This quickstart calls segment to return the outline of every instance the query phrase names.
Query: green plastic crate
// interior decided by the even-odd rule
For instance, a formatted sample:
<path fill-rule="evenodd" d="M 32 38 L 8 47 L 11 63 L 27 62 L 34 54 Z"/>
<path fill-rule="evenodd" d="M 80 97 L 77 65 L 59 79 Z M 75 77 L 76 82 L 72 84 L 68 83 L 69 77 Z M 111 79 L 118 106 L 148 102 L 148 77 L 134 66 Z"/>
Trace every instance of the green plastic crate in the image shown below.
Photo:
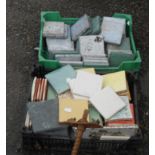
<path fill-rule="evenodd" d="M 120 18 L 125 18 L 126 20 L 126 29 L 127 33 L 130 38 L 131 46 L 135 59 L 131 61 L 126 61 L 122 62 L 119 66 L 115 67 L 105 66 L 90 66 L 95 68 L 97 73 L 104 73 L 113 72 L 117 71 L 124 70 L 132 72 L 135 72 L 140 70 L 141 63 L 141 59 L 139 51 L 136 48 L 133 36 L 132 29 L 132 16 L 127 14 L 114 13 L 113 17 Z M 42 31 L 43 33 L 43 26 L 45 21 L 61 21 L 66 23 L 67 24 L 73 24 L 79 19 L 77 18 L 67 18 L 61 17 L 60 13 L 56 11 L 45 11 L 41 12 L 41 22 L 40 39 L 39 52 L 38 54 L 39 64 L 45 67 L 46 68 L 55 69 L 61 67 L 60 63 L 56 60 L 54 60 L 48 59 L 47 55 L 47 51 L 45 47 L 45 40 L 43 40 Z M 91 67 L 89 66 L 83 65 L 79 66 L 72 66 L 77 69 L 83 67 Z"/>

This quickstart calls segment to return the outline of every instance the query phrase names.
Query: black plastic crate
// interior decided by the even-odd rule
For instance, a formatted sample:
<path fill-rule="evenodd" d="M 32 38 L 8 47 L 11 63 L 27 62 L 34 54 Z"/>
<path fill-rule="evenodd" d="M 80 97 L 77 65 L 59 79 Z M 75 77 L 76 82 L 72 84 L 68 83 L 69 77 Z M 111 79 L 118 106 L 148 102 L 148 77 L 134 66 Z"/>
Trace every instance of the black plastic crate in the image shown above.
<path fill-rule="evenodd" d="M 65 136 L 61 135 L 59 136 L 52 133 L 46 134 L 34 134 L 31 129 L 29 129 L 23 128 L 22 133 L 22 147 L 23 151 L 29 155 L 31 154 L 34 155 L 34 154 L 41 155 L 69 155 L 71 152 L 74 142 L 75 138 L 75 134 L 72 128 L 70 126 L 67 130 L 67 134 Z M 90 139 L 92 138 L 87 139 L 83 138 L 82 141 L 80 148 L 79 155 L 88 155 L 94 155 L 113 154 L 117 154 L 117 153 L 125 155 L 129 151 L 135 150 L 141 142 L 142 138 L 141 132 L 139 128 L 137 135 L 136 135 L 132 137 L 128 140 L 106 140 Z M 131 94 L 132 100 L 131 102 L 134 103 L 136 124 L 139 125 L 138 111 L 137 94 L 137 75 L 131 74 L 132 73 L 127 73 L 127 77 Z M 50 72 L 43 68 L 37 67 L 35 67 L 32 73 L 32 76 L 39 76 L 43 77 L 45 73 Z"/>

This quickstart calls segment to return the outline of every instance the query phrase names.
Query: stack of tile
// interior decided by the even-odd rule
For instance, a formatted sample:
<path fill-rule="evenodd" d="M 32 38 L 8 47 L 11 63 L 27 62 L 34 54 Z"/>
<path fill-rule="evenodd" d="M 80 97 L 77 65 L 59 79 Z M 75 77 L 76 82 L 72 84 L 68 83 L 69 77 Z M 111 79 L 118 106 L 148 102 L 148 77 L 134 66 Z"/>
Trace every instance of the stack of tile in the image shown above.
<path fill-rule="evenodd" d="M 34 80 L 32 88 L 31 99 L 33 101 L 42 101 L 46 99 L 47 91 L 47 79 L 43 78 L 39 78 L 35 77 Z"/>
<path fill-rule="evenodd" d="M 79 49 L 83 59 L 84 65 L 100 65 L 107 66 L 109 65 L 107 56 L 106 55 L 104 45 L 104 41 L 102 37 L 97 35 L 92 35 L 90 36 L 81 36 L 79 39 Z"/>
<path fill-rule="evenodd" d="M 47 45 L 48 53 L 49 58 L 54 58 L 52 57 L 56 54 L 65 54 L 72 53 L 76 53 L 78 52 L 74 51 L 74 44 L 71 40 L 70 31 L 70 26 L 65 24 L 64 23 L 64 28 L 61 27 L 61 29 L 65 30 L 64 31 L 64 35 L 63 37 L 65 38 L 61 38 L 55 37 L 55 38 L 47 36 L 46 37 L 46 41 Z M 52 28 L 52 25 L 51 26 Z"/>
<path fill-rule="evenodd" d="M 107 17 L 103 17 L 103 19 L 101 29 L 101 35 L 103 36 L 104 40 L 107 44 L 107 50 L 109 62 L 110 66 L 119 66 L 123 61 L 127 61 L 134 60 L 134 55 L 132 52 L 130 45 L 130 40 L 127 36 L 126 38 L 126 23 L 125 19 L 121 18 Z"/>

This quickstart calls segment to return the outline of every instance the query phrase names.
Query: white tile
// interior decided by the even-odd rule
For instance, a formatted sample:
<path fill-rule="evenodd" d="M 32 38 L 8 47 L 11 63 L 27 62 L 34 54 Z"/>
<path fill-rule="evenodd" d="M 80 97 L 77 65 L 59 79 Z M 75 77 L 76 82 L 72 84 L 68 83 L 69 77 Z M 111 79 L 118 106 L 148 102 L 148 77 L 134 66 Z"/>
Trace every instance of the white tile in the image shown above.
<path fill-rule="evenodd" d="M 81 99 L 88 100 L 88 97 L 78 95 L 73 93 L 73 92 L 75 85 L 76 79 L 67 79 L 67 81 L 69 85 L 71 91 L 74 99 Z"/>
<path fill-rule="evenodd" d="M 102 76 L 95 74 L 90 73 L 83 71 L 78 70 L 77 73 L 76 81 L 74 82 L 74 86 L 73 90 L 72 90 L 74 94 L 87 97 L 92 97 L 90 96 L 94 95 L 95 92 L 101 90 L 102 84 L 102 80 L 103 80 Z"/>
<path fill-rule="evenodd" d="M 100 113 L 106 120 L 113 116 L 115 114 L 119 111 L 124 107 L 126 106 L 126 105 L 119 96 L 115 93 L 113 89 L 109 87 L 107 87 L 95 93 L 95 95 L 92 95 L 94 96 L 90 98 L 90 101 L 96 108 Z"/>

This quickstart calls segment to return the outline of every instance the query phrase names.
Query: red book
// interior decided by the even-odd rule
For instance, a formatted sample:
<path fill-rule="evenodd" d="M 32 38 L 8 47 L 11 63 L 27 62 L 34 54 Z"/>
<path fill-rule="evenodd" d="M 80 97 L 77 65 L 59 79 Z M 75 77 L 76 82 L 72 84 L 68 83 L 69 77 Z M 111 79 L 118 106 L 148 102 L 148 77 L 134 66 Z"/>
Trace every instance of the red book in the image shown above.
<path fill-rule="evenodd" d="M 108 122 L 107 123 L 108 126 L 115 125 L 122 125 L 120 124 L 125 125 L 134 125 L 135 123 L 135 118 L 134 109 L 134 105 L 132 104 L 130 104 L 130 107 L 132 115 L 133 116 L 132 119 L 128 120 L 116 120 Z"/>

